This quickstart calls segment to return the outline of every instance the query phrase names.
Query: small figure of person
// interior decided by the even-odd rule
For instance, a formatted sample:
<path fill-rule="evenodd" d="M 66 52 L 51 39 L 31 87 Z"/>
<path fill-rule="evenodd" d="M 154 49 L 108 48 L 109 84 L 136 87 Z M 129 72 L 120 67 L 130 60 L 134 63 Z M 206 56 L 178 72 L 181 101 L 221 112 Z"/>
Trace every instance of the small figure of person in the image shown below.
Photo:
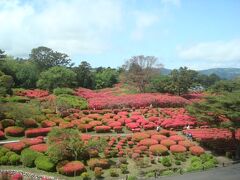
<path fill-rule="evenodd" d="M 157 126 L 157 132 L 161 131 L 160 130 L 160 126 Z"/>
<path fill-rule="evenodd" d="M 189 132 L 188 136 L 191 141 L 192 139 L 192 134 L 190 133 Z"/>
<path fill-rule="evenodd" d="M 188 124 L 186 128 L 188 131 L 190 129 L 190 125 Z"/>

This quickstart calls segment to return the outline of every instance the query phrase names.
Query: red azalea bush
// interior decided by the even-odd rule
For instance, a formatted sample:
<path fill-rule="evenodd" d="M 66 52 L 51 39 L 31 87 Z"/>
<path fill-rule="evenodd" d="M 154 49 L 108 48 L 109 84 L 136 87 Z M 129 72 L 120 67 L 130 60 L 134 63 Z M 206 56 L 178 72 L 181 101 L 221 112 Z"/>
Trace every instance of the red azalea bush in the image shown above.
<path fill-rule="evenodd" d="M 106 133 L 111 131 L 111 127 L 107 126 L 96 126 L 95 129 L 96 132 L 99 133 Z"/>
<path fill-rule="evenodd" d="M 89 124 L 80 124 L 79 123 L 78 128 L 81 132 L 88 132 L 93 130 L 93 126 Z"/>
<path fill-rule="evenodd" d="M 20 141 L 21 142 L 22 142 L 28 146 L 30 146 L 43 143 L 43 138 L 37 138 L 39 137 L 35 138 L 25 138 Z"/>
<path fill-rule="evenodd" d="M 41 126 L 44 128 L 56 126 L 56 123 L 52 121 L 46 120 L 41 122 Z"/>
<path fill-rule="evenodd" d="M 176 142 L 185 140 L 186 139 L 182 136 L 176 135 L 172 135 L 174 136 L 170 136 L 169 139 L 176 141 Z"/>
<path fill-rule="evenodd" d="M 183 132 L 184 134 L 188 134 L 191 133 L 193 138 L 199 141 L 203 141 L 218 140 L 228 140 L 232 139 L 232 134 L 230 130 L 228 129 L 211 128 L 207 128 L 205 129 L 196 129 L 184 130 Z"/>
<path fill-rule="evenodd" d="M 27 146 L 22 142 L 15 142 L 17 143 L 12 143 L 4 144 L 3 147 L 10 149 L 12 151 L 16 152 L 20 152 Z"/>
<path fill-rule="evenodd" d="M 160 142 L 165 139 L 167 139 L 167 137 L 163 135 L 157 134 L 153 135 L 152 134 L 151 138 L 157 140 L 159 142 Z"/>
<path fill-rule="evenodd" d="M 21 127 L 13 126 L 12 126 L 5 128 L 4 131 L 6 135 L 16 137 L 23 136 L 24 134 L 24 129 Z"/>
<path fill-rule="evenodd" d="M 25 90 L 23 91 L 23 95 L 28 97 L 31 98 L 39 98 L 44 97 L 49 95 L 48 91 L 36 89 L 34 90 Z"/>
<path fill-rule="evenodd" d="M 195 146 L 193 145 L 195 144 L 190 141 L 186 140 L 182 141 L 178 141 L 178 144 L 183 146 L 187 148 L 187 149 L 191 147 L 191 146 Z"/>
<path fill-rule="evenodd" d="M 23 175 L 19 173 L 14 174 L 12 175 L 10 180 L 23 180 Z"/>
<path fill-rule="evenodd" d="M 117 107 L 136 107 L 134 108 L 146 107 L 150 106 L 152 104 L 159 107 L 180 107 L 190 103 L 189 101 L 181 97 L 164 94 L 152 93 L 136 94 L 132 94 L 116 96 L 111 93 L 104 91 L 99 92 L 95 92 L 91 90 L 82 88 L 80 88 L 76 90 L 76 95 L 80 96 L 89 100 L 88 101 L 89 108 L 94 109 L 109 109 Z"/>
<path fill-rule="evenodd" d="M 161 155 L 166 153 L 168 150 L 169 149 L 165 146 L 160 144 L 158 144 L 150 146 L 149 151 L 155 155 L 160 155 L 161 153 Z"/>
<path fill-rule="evenodd" d="M 200 155 L 206 152 L 204 150 L 202 147 L 198 146 L 193 146 L 189 148 L 189 152 L 190 150 L 191 154 L 196 155 Z"/>
<path fill-rule="evenodd" d="M 137 132 L 139 133 L 134 133 L 132 136 L 132 140 L 135 141 L 139 142 L 140 141 L 142 140 L 150 137 L 150 135 L 146 133 L 142 132 Z"/>
<path fill-rule="evenodd" d="M 48 148 L 48 145 L 46 144 L 35 144 L 37 145 L 33 145 L 29 147 L 30 149 L 35 151 L 40 152 L 42 153 L 47 152 Z"/>
<path fill-rule="evenodd" d="M 40 128 L 30 129 L 25 131 L 25 136 L 28 137 L 34 137 L 41 136 L 45 136 L 51 131 L 51 127 L 47 128 Z"/>
<path fill-rule="evenodd" d="M 3 131 L 0 130 L 0 137 L 1 141 L 3 139 L 5 139 L 5 135 Z"/>
<path fill-rule="evenodd" d="M 73 162 L 69 162 L 60 168 L 59 169 L 59 173 L 64 175 L 71 176 L 77 175 L 77 176 L 81 174 L 82 172 L 86 171 L 85 167 L 83 163 L 79 161 L 71 161 Z"/>
<path fill-rule="evenodd" d="M 170 147 L 170 151 L 173 153 L 182 153 L 187 151 L 187 150 L 184 146 L 180 145 L 173 145 L 171 146 Z"/>
<path fill-rule="evenodd" d="M 139 145 L 148 146 L 148 147 L 152 145 L 158 144 L 158 141 L 154 139 L 148 138 L 146 139 L 144 139 L 139 142 Z"/>
<path fill-rule="evenodd" d="M 170 139 L 165 139 L 161 141 L 161 144 L 165 146 L 170 147 L 171 145 L 175 145 L 176 143 L 176 142 Z"/>

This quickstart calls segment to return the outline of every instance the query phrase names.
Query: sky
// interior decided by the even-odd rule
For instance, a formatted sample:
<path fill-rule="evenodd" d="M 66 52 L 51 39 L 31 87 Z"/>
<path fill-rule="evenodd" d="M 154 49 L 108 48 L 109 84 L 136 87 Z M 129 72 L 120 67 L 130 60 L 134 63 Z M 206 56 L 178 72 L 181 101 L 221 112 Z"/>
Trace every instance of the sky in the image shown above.
<path fill-rule="evenodd" d="M 56 51 L 68 54 L 74 63 L 77 65 L 82 61 L 86 61 L 90 63 L 92 67 L 104 66 L 105 67 L 120 67 L 128 59 L 136 55 L 154 56 L 158 58 L 158 63 L 163 64 L 165 68 L 177 68 L 184 66 L 197 70 L 222 67 L 222 68 L 235 67 L 240 68 L 240 0 L 0 0 L 0 49 L 6 50 L 6 53 L 17 57 L 27 58 L 33 48 L 44 46 L 51 48 Z"/>

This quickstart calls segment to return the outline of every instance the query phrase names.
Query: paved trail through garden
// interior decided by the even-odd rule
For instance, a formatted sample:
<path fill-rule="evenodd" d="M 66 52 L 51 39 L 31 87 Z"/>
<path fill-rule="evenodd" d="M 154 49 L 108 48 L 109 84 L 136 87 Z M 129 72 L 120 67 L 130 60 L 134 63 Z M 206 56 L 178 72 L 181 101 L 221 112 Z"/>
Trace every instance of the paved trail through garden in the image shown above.
<path fill-rule="evenodd" d="M 162 177 L 157 179 L 162 180 L 240 180 L 240 163 L 232 165 L 230 165 L 226 167 L 221 167 L 209 170 L 208 171 L 189 173 L 181 175 L 168 177 Z"/>

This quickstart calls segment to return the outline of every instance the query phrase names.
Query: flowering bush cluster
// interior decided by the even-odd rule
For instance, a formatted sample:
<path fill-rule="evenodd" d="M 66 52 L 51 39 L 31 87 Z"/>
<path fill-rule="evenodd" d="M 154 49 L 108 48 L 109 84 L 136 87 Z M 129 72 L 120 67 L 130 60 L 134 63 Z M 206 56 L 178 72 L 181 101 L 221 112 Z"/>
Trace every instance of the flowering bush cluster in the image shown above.
<path fill-rule="evenodd" d="M 48 91 L 36 89 L 34 90 L 24 90 L 22 93 L 22 95 L 26 96 L 30 98 L 39 98 L 44 97 L 49 95 Z"/>
<path fill-rule="evenodd" d="M 24 129 L 21 127 L 13 126 L 12 126 L 5 128 L 4 131 L 6 135 L 16 137 L 25 135 L 24 134 Z"/>
<path fill-rule="evenodd" d="M 193 146 L 189 148 L 189 151 L 194 155 L 200 155 L 204 153 L 205 152 L 203 148 L 199 146 Z"/>
<path fill-rule="evenodd" d="M 48 145 L 43 143 L 42 144 L 38 144 L 30 146 L 29 148 L 32 150 L 43 153 L 47 152 L 48 148 Z"/>
<path fill-rule="evenodd" d="M 30 129 L 25 131 L 25 136 L 28 137 L 33 137 L 42 136 L 46 136 L 51 130 L 50 126 L 49 128 L 40 128 Z"/>
<path fill-rule="evenodd" d="M 22 142 L 15 142 L 17 143 L 12 143 L 4 144 L 3 147 L 4 147 L 15 152 L 20 152 L 27 146 Z"/>
<path fill-rule="evenodd" d="M 107 93 L 103 91 L 99 92 L 95 92 L 91 90 L 82 88 L 80 88 L 76 90 L 76 95 L 80 96 L 89 100 L 88 101 L 89 108 L 94 109 L 105 109 L 110 108 L 129 107 L 133 107 L 137 108 L 142 107 L 146 107 L 152 105 L 160 107 L 181 107 L 189 103 L 189 101 L 181 97 L 164 94 L 150 93 L 138 94 L 124 95 L 116 96 L 109 92 L 107 92 Z"/>
<path fill-rule="evenodd" d="M 71 161 L 73 162 L 69 162 L 65 164 L 65 165 L 60 168 L 59 169 L 59 173 L 69 176 L 79 175 L 86 170 L 84 164 L 82 162 L 78 161 Z"/>
<path fill-rule="evenodd" d="M 187 134 L 191 133 L 193 138 L 199 141 L 203 141 L 218 140 L 216 139 L 221 140 L 232 139 L 232 134 L 230 130 L 228 129 L 209 128 L 205 129 L 196 129 L 184 130 L 183 133 Z"/>

